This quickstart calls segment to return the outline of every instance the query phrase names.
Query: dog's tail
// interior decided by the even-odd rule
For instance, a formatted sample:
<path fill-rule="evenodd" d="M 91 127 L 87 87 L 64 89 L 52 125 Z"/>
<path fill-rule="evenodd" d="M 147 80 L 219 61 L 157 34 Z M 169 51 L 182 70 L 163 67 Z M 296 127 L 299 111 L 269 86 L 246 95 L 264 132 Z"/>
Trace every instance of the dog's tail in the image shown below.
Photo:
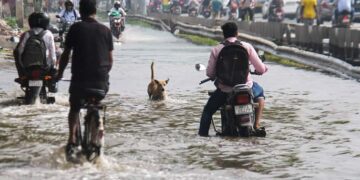
<path fill-rule="evenodd" d="M 154 62 L 152 62 L 151 65 L 151 80 L 154 80 Z"/>

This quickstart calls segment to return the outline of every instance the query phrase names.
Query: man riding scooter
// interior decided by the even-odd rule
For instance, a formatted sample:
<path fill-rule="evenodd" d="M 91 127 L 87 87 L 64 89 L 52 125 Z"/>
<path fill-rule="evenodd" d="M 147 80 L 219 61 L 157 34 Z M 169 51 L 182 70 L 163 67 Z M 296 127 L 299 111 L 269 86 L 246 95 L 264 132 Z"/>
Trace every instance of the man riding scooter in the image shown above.
<path fill-rule="evenodd" d="M 217 67 L 217 62 L 219 62 L 219 56 L 224 48 L 227 48 L 227 44 L 232 45 L 239 45 L 246 49 L 248 56 L 247 60 L 254 66 L 256 74 L 261 74 L 265 73 L 268 69 L 266 65 L 261 61 L 257 53 L 251 44 L 245 42 L 241 42 L 237 40 L 238 33 L 238 29 L 236 23 L 232 22 L 227 22 L 220 28 L 223 30 L 224 42 L 214 47 L 211 52 L 206 71 L 207 76 L 212 79 L 216 79 L 215 84 L 217 88 L 215 92 L 211 95 L 206 105 L 205 106 L 201 117 L 199 130 L 198 133 L 201 136 L 208 136 L 208 134 L 213 114 L 226 102 L 228 96 L 228 92 L 231 92 L 232 88 L 224 83 L 221 79 L 217 79 L 216 71 Z M 265 99 L 263 88 L 257 83 L 253 81 L 251 77 L 249 71 L 245 75 L 246 83 L 252 90 L 254 97 L 254 101 L 260 105 L 255 109 L 255 122 L 254 127 L 255 131 L 261 131 L 260 125 L 260 121 L 262 113 L 264 107 Z M 233 69 L 240 68 L 242 67 L 235 67 Z M 231 51 L 235 53 L 235 51 Z M 237 57 L 237 59 L 241 59 Z"/>
<path fill-rule="evenodd" d="M 73 24 L 76 20 L 80 19 L 80 15 L 78 11 L 75 8 L 74 10 L 74 5 L 72 1 L 70 0 L 66 0 L 64 4 L 65 5 L 65 9 L 64 9 L 59 13 L 57 17 L 60 18 L 60 27 L 59 36 L 62 37 L 62 36 L 69 28 L 69 26 Z"/>
<path fill-rule="evenodd" d="M 340 19 L 339 17 L 342 17 L 346 15 L 350 15 L 350 18 L 346 19 L 349 21 L 347 22 L 343 22 L 346 23 L 351 24 L 354 12 L 354 9 L 352 7 L 351 0 L 335 0 L 334 4 L 336 7 L 334 13 L 334 17 L 333 22 L 334 25 L 338 25 L 338 24 L 342 23 L 343 19 L 342 18 Z"/>
<path fill-rule="evenodd" d="M 119 17 L 120 16 L 122 18 L 124 19 L 121 21 L 121 27 L 122 27 L 121 31 L 123 31 L 125 28 L 125 16 L 127 15 L 124 9 L 123 9 L 121 4 L 120 1 L 115 1 L 114 4 L 113 8 L 109 11 L 108 15 L 109 17 L 109 21 L 111 29 L 114 30 L 111 28 L 114 28 L 114 19 Z"/>

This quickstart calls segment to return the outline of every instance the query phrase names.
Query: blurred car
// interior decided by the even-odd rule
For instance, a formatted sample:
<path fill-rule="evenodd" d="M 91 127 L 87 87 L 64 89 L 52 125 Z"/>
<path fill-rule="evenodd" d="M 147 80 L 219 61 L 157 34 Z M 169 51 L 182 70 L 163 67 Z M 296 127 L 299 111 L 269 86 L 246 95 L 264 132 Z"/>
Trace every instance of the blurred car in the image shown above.
<path fill-rule="evenodd" d="M 261 12 L 262 10 L 262 8 L 264 4 L 266 1 L 267 0 L 255 0 L 256 4 L 255 2 L 255 13 Z"/>
<path fill-rule="evenodd" d="M 353 0 L 353 4 L 354 12 L 353 22 L 360 22 L 360 0 Z"/>
<path fill-rule="evenodd" d="M 283 8 L 284 12 L 284 16 L 288 18 L 293 19 L 296 17 L 298 5 L 299 4 L 299 0 L 283 0 L 284 2 L 284 6 Z M 267 19 L 269 14 L 269 7 L 271 0 L 266 0 L 262 8 L 262 15 L 263 19 Z"/>
<path fill-rule="evenodd" d="M 318 12 L 317 21 L 316 21 L 318 26 L 319 25 L 323 23 L 325 21 L 331 21 L 334 11 L 334 4 L 333 4 L 335 0 L 318 0 L 317 10 Z M 300 7 L 300 2 L 297 9 L 296 18 L 296 22 L 299 23 L 301 22 Z"/>

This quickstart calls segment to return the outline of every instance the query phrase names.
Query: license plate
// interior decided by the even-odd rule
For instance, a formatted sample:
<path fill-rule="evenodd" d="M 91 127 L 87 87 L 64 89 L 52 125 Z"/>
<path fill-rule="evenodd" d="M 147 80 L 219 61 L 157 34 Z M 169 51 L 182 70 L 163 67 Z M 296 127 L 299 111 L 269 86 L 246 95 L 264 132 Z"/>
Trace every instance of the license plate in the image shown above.
<path fill-rule="evenodd" d="M 41 80 L 29 80 L 29 87 L 39 87 L 43 85 L 43 81 Z"/>
<path fill-rule="evenodd" d="M 235 113 L 235 115 L 249 114 L 253 112 L 253 109 L 251 104 L 246 104 L 248 105 L 238 105 L 234 107 Z"/>

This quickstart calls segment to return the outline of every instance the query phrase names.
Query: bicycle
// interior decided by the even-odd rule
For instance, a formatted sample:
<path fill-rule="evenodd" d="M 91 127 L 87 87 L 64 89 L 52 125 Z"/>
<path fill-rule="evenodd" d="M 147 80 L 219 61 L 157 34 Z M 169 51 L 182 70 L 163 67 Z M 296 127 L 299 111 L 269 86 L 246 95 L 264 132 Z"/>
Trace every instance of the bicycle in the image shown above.
<path fill-rule="evenodd" d="M 78 128 L 76 136 L 77 136 L 77 144 L 81 145 L 81 153 L 86 156 L 86 159 L 91 162 L 93 161 L 103 153 L 102 148 L 104 145 L 104 127 L 106 120 L 106 106 L 100 102 L 105 96 L 106 92 L 101 89 L 96 89 L 88 88 L 84 90 L 84 98 L 85 96 L 84 102 L 81 106 L 81 109 L 86 109 L 86 114 L 84 117 L 84 132 L 83 137 L 81 133 L 81 128 L 80 121 L 78 121 Z M 103 117 L 100 116 L 100 110 L 104 111 L 103 112 Z M 77 162 L 75 157 L 72 161 Z"/>

